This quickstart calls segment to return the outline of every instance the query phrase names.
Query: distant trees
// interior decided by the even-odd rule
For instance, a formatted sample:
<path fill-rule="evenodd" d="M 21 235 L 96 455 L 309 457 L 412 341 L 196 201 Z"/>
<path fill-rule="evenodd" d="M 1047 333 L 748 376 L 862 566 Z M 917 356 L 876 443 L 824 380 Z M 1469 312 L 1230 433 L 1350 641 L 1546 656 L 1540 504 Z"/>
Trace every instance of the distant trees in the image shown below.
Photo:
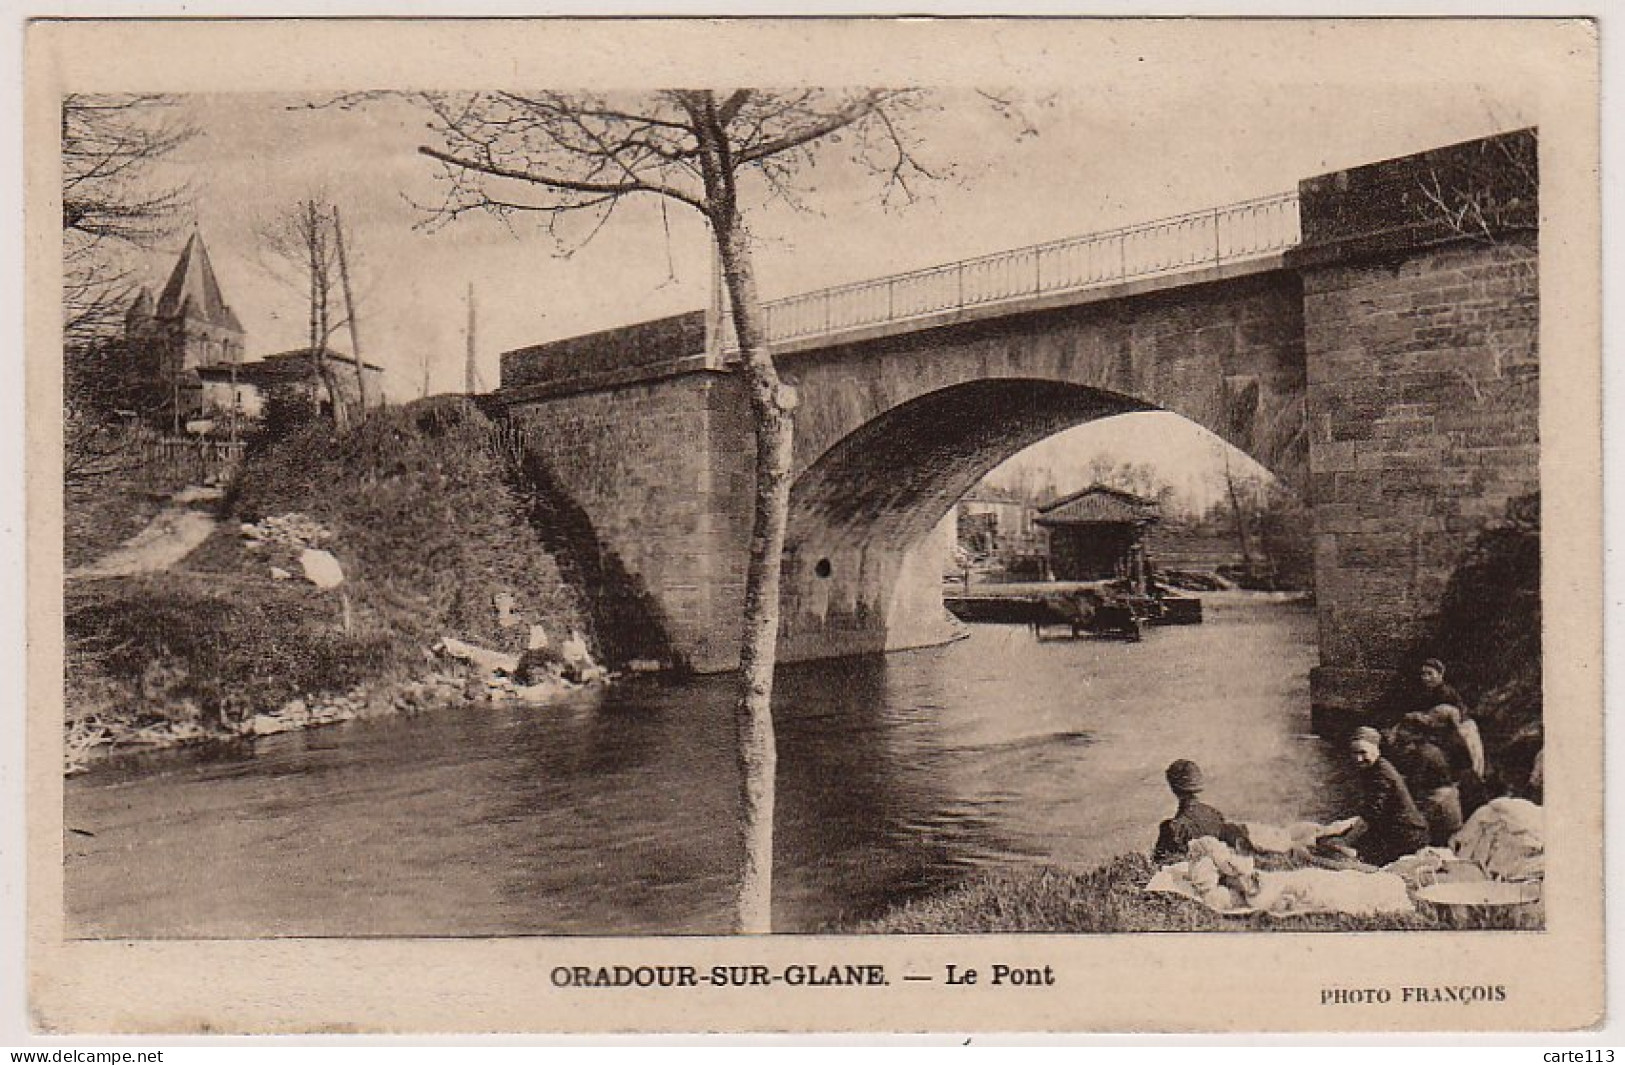
<path fill-rule="evenodd" d="M 161 164 L 195 134 L 178 116 L 172 98 L 147 94 L 66 94 L 61 104 L 64 390 L 64 478 L 68 487 L 83 486 L 122 468 L 125 462 L 119 412 L 151 413 L 168 399 L 149 366 L 154 353 L 122 337 L 124 315 L 135 295 L 137 273 L 133 257 L 171 235 L 188 196 L 185 186 L 165 177 Z"/>
<path fill-rule="evenodd" d="M 1110 453 L 1093 456 L 1086 468 L 1086 486 L 1096 484 L 1132 494 L 1161 504 L 1165 513 L 1172 513 L 1177 507 L 1177 489 L 1168 481 L 1164 473 L 1151 463 L 1120 460 Z"/>
<path fill-rule="evenodd" d="M 1169 524 L 1184 535 L 1228 545 L 1229 556 L 1240 563 L 1228 563 L 1218 568 L 1244 586 L 1283 590 L 1307 589 L 1313 586 L 1312 516 L 1306 503 L 1279 483 L 1239 479 L 1201 513 L 1176 518 Z"/>

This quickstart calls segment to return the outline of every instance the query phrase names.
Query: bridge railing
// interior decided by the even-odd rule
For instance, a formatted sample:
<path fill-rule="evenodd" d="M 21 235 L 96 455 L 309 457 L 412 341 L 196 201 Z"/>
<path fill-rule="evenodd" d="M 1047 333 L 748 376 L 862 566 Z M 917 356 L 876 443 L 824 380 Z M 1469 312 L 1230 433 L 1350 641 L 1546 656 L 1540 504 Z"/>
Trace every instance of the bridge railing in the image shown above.
<path fill-rule="evenodd" d="M 1265 257 L 1296 246 L 1300 240 L 1298 194 L 1294 191 L 1130 226 L 1001 252 L 893 276 L 847 284 L 767 302 L 764 307 L 769 342 L 783 342 L 1029 298 L 1066 293 Z M 721 346 L 724 351 L 738 350 L 731 319 L 723 316 Z"/>

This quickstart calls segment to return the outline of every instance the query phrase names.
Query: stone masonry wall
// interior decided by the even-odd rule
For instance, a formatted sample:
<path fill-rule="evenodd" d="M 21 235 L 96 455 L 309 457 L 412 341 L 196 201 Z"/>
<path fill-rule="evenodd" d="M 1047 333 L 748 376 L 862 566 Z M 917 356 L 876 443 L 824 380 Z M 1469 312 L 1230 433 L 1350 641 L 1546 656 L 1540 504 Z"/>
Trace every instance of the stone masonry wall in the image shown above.
<path fill-rule="evenodd" d="M 741 395 L 729 377 L 713 373 L 695 373 L 659 381 L 531 402 L 511 409 L 533 453 L 543 457 L 555 484 L 550 486 L 563 505 L 581 514 L 580 536 L 590 542 L 572 545 L 597 575 L 593 593 L 621 598 L 613 614 L 652 631 L 619 634 L 634 644 L 659 635 L 679 665 L 702 670 L 725 668 L 737 653 L 738 617 L 743 586 L 744 540 L 730 514 L 738 505 L 729 495 L 749 486 L 748 472 L 738 472 Z"/>
<path fill-rule="evenodd" d="M 1370 703 L 1429 626 L 1451 572 L 1479 526 L 1502 515 L 1509 498 L 1539 489 L 1538 396 L 1538 276 L 1535 235 L 1526 232 L 1428 247 L 1374 261 L 1335 262 L 1303 270 L 1312 492 L 1315 513 L 1317 593 L 1322 664 L 1312 682 L 1317 710 L 1358 711 Z"/>

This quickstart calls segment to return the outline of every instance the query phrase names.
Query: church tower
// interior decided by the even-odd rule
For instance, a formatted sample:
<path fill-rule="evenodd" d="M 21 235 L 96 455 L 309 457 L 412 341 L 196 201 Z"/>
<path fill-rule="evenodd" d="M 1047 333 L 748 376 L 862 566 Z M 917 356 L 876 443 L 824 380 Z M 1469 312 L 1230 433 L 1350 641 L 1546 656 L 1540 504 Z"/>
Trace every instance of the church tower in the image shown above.
<path fill-rule="evenodd" d="M 144 287 L 126 314 L 126 334 L 128 338 L 156 341 L 159 352 L 159 370 L 166 377 L 183 374 L 202 366 L 242 363 L 246 332 L 224 298 L 200 233 L 194 229 L 156 302 L 150 291 Z"/>

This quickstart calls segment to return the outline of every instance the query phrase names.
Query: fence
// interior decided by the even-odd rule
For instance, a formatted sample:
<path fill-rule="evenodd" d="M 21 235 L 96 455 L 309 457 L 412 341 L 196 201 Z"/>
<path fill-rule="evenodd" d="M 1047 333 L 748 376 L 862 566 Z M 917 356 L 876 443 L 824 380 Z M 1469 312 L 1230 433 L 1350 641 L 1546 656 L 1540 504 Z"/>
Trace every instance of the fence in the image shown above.
<path fill-rule="evenodd" d="M 197 483 L 227 480 L 241 462 L 245 448 L 245 442 L 215 440 L 204 437 L 185 438 L 143 434 L 132 434 L 130 449 L 145 469 L 168 476 L 182 475 L 195 478 Z"/>
<path fill-rule="evenodd" d="M 1108 285 L 1263 258 L 1295 246 L 1300 242 L 1298 194 L 1294 191 L 1146 223 L 1002 252 L 894 276 L 842 285 L 765 303 L 767 340 L 782 342 L 1042 296 L 1079 292 Z M 724 315 L 722 349 L 738 350 L 731 321 Z"/>

